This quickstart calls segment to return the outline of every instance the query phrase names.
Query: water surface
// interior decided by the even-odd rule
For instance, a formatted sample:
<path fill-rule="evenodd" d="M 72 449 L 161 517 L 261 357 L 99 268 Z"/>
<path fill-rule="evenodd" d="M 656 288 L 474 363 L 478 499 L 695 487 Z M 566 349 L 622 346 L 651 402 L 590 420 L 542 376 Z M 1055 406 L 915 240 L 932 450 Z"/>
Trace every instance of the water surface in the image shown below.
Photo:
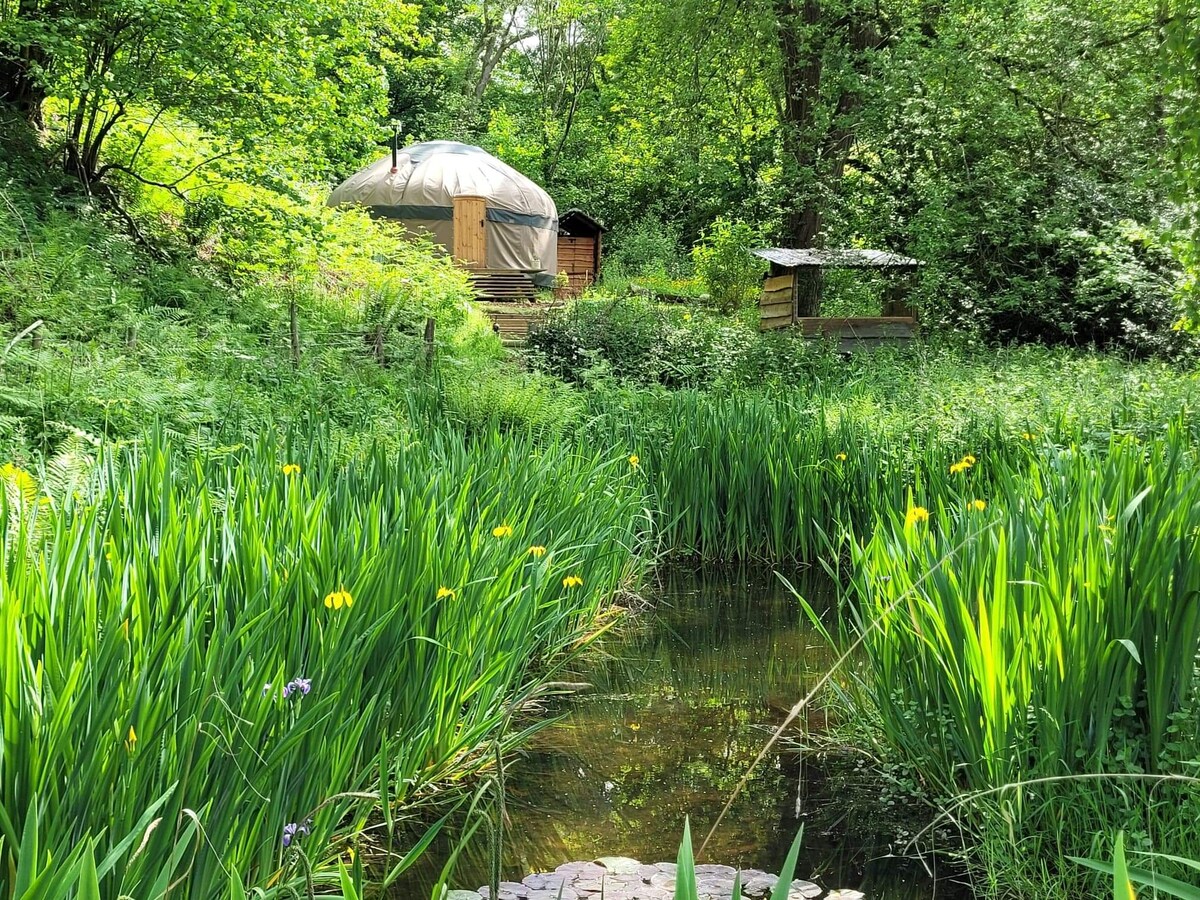
<path fill-rule="evenodd" d="M 631 618 L 579 661 L 566 677 L 592 684 L 592 690 L 553 703 L 562 720 L 540 732 L 507 769 L 508 826 L 503 859 L 504 878 L 517 880 L 529 872 L 549 870 L 564 862 L 617 854 L 651 862 L 674 860 L 685 815 L 690 817 L 697 846 L 776 725 L 837 656 L 808 623 L 797 603 L 773 571 L 724 570 L 696 572 L 674 569 L 661 573 L 649 610 Z M 805 828 L 804 851 L 796 874 L 831 888 L 859 888 L 874 900 L 965 896 L 946 880 L 936 885 L 916 863 L 891 855 L 895 818 L 883 804 L 873 806 L 874 785 L 847 780 L 844 756 L 834 766 L 827 757 L 787 750 L 769 756 L 735 802 L 701 861 L 777 871 L 801 823 Z M 481 831 L 461 854 L 452 885 L 473 888 L 488 881 L 488 841 Z M 832 586 L 812 569 L 784 573 L 817 609 L 833 605 Z M 448 851 L 435 848 L 408 881 L 408 889 L 428 892 Z M 804 727 L 816 732 L 826 726 L 819 707 L 810 714 Z"/>

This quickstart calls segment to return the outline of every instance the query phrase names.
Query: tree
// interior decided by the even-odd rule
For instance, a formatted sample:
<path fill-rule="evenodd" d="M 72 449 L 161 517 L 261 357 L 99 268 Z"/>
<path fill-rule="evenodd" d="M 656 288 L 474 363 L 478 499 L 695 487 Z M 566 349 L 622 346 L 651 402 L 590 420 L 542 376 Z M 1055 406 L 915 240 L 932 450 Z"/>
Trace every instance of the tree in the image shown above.
<path fill-rule="evenodd" d="M 371 128 L 386 98 L 379 53 L 411 40 L 417 12 L 411 4 L 366 0 L 353 4 L 296 0 L 242 0 L 215 4 L 195 0 L 22 0 L 15 5 L 0 2 L 0 96 L 29 120 L 38 121 L 48 96 L 62 102 L 60 139 L 65 167 L 88 185 L 117 169 L 135 175 L 140 142 L 126 160 L 104 160 L 105 143 L 115 129 L 128 126 L 144 136 L 166 117 L 176 115 L 204 128 L 229 149 L 263 139 L 302 140 L 332 129 L 342 135 Z"/>

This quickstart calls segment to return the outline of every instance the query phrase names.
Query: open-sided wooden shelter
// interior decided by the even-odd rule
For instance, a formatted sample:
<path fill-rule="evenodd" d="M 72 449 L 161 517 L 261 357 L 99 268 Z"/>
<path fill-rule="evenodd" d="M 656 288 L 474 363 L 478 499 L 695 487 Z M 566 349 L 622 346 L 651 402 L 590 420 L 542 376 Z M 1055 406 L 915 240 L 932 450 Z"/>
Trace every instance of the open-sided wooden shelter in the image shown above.
<path fill-rule="evenodd" d="M 805 335 L 836 338 L 844 349 L 910 340 L 916 334 L 917 324 L 915 315 L 897 291 L 890 292 L 880 316 L 846 317 L 799 316 L 798 297 L 804 270 L 821 269 L 867 269 L 913 272 L 923 264 L 919 260 L 886 251 L 858 249 L 825 250 L 821 249 L 764 248 L 750 251 L 770 263 L 760 298 L 760 331 L 795 326 Z"/>
<path fill-rule="evenodd" d="M 568 285 L 557 292 L 560 297 L 578 297 L 585 288 L 596 281 L 601 263 L 603 225 L 579 209 L 570 209 L 559 218 L 558 245 L 558 260 L 559 272 L 568 275 Z"/>

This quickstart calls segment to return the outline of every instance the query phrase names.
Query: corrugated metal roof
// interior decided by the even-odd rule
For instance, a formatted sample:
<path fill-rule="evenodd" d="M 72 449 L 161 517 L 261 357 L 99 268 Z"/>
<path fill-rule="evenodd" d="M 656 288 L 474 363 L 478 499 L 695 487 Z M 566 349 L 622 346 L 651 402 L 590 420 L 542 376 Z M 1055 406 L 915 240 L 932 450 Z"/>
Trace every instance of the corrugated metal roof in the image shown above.
<path fill-rule="evenodd" d="M 754 255 L 784 267 L 865 268 L 914 268 L 924 265 L 920 260 L 884 251 L 860 249 L 816 249 L 762 248 L 750 250 Z"/>

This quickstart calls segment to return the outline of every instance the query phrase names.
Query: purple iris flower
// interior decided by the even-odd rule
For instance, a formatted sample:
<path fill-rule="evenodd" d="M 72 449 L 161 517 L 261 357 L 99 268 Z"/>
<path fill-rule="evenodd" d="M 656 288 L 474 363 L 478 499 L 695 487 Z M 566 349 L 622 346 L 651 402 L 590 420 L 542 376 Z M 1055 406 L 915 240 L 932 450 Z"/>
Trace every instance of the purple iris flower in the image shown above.
<path fill-rule="evenodd" d="M 293 841 L 297 837 L 309 834 L 311 829 L 309 821 L 298 823 L 289 823 L 284 826 L 283 830 L 282 843 L 284 847 L 289 847 Z"/>
<path fill-rule="evenodd" d="M 283 691 L 284 698 L 288 698 L 293 693 L 298 691 L 303 695 L 307 695 L 311 690 L 311 679 L 301 678 L 298 677 L 288 682 Z"/>

